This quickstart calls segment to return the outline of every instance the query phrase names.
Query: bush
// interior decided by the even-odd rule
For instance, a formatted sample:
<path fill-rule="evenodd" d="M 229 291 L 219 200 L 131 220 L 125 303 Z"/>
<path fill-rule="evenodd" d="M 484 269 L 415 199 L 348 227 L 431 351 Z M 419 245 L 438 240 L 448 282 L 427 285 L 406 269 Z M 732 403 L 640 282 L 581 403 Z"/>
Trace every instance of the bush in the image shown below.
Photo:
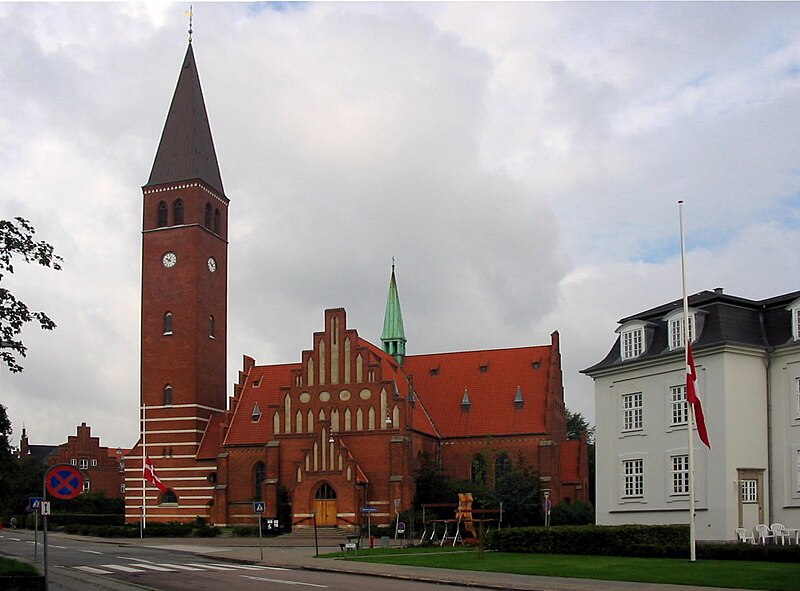
<path fill-rule="evenodd" d="M 513 552 L 643 557 L 687 558 L 689 554 L 689 525 L 625 525 L 621 526 L 573 526 L 510 528 L 490 531 L 487 536 L 487 547 L 494 550 Z M 713 544 L 698 543 L 696 547 L 697 557 L 701 559 L 730 560 L 750 560 L 780 562 L 800 562 L 800 546 L 765 546 L 735 543 Z"/>
<path fill-rule="evenodd" d="M 613 526 L 586 526 L 533 527 L 492 530 L 487 537 L 487 547 L 491 549 L 512 552 L 608 555 L 632 555 L 641 556 L 646 551 L 646 547 L 683 549 L 684 554 L 688 553 L 689 543 L 689 526 L 678 525 L 643 526 L 637 525 Z"/>
<path fill-rule="evenodd" d="M 568 503 L 561 502 L 551 509 L 551 515 L 550 524 L 554 526 L 559 525 L 589 525 L 594 524 L 595 513 L 592 504 L 580 502 Z"/>
<path fill-rule="evenodd" d="M 697 549 L 697 556 L 704 559 L 725 560 L 738 560 L 784 562 L 800 562 L 800 546 L 771 545 L 767 546 L 737 543 L 727 544 L 698 544 Z"/>

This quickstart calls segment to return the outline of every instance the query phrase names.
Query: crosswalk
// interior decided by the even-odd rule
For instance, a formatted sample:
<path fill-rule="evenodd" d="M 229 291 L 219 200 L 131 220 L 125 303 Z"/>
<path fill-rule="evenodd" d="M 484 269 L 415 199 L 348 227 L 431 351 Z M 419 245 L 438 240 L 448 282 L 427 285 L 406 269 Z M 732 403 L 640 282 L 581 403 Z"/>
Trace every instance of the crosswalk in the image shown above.
<path fill-rule="evenodd" d="M 278 570 L 288 570 L 283 568 L 246 564 L 228 563 L 224 564 L 195 562 L 183 564 L 142 562 L 132 562 L 124 564 L 100 564 L 95 566 L 81 565 L 71 566 L 70 568 L 94 575 L 129 574 L 139 574 L 161 572 L 190 572 L 251 571 Z"/>

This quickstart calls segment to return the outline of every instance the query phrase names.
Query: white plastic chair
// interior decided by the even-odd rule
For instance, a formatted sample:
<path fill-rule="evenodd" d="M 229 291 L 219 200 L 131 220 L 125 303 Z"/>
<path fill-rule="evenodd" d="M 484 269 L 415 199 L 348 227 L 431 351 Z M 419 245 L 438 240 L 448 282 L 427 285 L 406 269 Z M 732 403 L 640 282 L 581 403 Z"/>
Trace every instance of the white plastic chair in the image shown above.
<path fill-rule="evenodd" d="M 745 528 L 737 528 L 736 531 L 737 536 L 740 543 L 747 543 L 756 544 L 755 536 L 749 529 Z"/>
<path fill-rule="evenodd" d="M 776 536 L 770 529 L 766 524 L 758 524 L 756 527 L 756 531 L 758 538 L 759 543 L 763 545 L 766 544 L 766 541 L 771 538 L 771 539 L 776 540 Z"/>
<path fill-rule="evenodd" d="M 788 542 L 790 543 L 789 539 L 790 535 L 786 528 L 783 524 L 777 523 L 773 523 L 770 527 L 772 533 L 776 540 L 781 539 L 781 546 Z"/>

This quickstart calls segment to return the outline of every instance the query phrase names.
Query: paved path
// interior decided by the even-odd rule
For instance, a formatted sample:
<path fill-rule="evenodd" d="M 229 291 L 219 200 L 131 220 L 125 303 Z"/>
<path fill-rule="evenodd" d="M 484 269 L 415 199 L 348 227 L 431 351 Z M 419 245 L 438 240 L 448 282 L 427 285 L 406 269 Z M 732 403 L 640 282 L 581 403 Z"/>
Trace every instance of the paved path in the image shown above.
<path fill-rule="evenodd" d="M 247 538 L 191 538 L 169 539 L 149 538 L 141 539 L 114 539 L 92 538 L 92 541 L 124 545 L 139 545 L 201 555 L 221 560 L 312 570 L 404 579 L 436 583 L 444 583 L 488 589 L 516 591 L 664 591 L 732 591 L 731 589 L 662 584 L 649 584 L 636 582 L 604 581 L 585 579 L 520 575 L 405 566 L 316 557 L 314 546 L 289 546 L 280 537 L 263 539 L 263 561 L 261 557 L 262 550 L 257 539 Z M 320 542 L 320 554 L 339 551 L 339 547 L 329 540 Z"/>

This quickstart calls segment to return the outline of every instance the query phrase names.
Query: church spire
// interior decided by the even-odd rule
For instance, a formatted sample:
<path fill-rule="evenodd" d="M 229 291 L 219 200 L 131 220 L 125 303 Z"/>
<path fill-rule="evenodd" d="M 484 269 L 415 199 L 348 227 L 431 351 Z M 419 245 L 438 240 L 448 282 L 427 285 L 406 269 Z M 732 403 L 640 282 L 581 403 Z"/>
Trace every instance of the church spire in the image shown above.
<path fill-rule="evenodd" d="M 406 353 L 405 349 L 406 343 L 401 309 L 395 274 L 395 266 L 393 260 L 391 276 L 385 314 L 383 332 L 381 338 L 383 346 L 383 350 L 392 355 L 396 359 L 399 364 L 402 364 Z"/>
<path fill-rule="evenodd" d="M 163 131 L 147 186 L 166 184 L 181 181 L 202 180 L 218 192 L 224 195 L 224 191 L 195 61 L 192 44 L 190 40 Z"/>

